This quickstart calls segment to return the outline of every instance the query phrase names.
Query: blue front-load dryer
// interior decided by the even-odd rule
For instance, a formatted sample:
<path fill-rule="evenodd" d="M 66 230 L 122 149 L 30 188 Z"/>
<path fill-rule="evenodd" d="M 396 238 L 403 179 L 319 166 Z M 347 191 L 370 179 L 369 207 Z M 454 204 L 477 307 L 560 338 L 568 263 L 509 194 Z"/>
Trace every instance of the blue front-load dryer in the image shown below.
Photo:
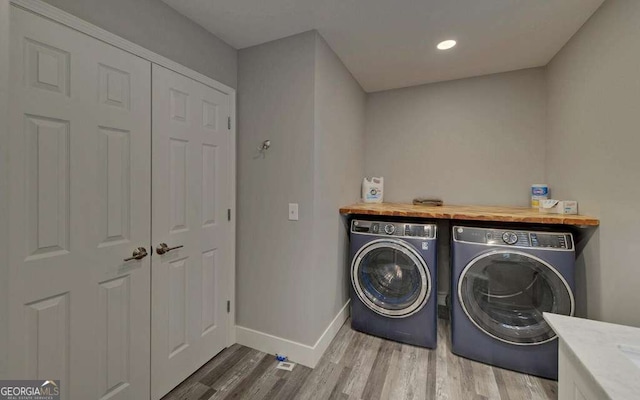
<path fill-rule="evenodd" d="M 544 312 L 568 315 L 573 315 L 575 307 L 574 296 L 574 277 L 575 255 L 573 236 L 569 233 L 533 231 L 522 231 L 455 226 L 453 230 L 452 259 L 451 331 L 452 351 L 458 355 L 500 367 L 552 379 L 558 379 L 558 345 L 556 335 L 543 318 Z"/>
<path fill-rule="evenodd" d="M 436 262 L 436 225 L 432 224 L 406 223 L 379 221 L 353 220 L 351 224 L 350 240 L 351 258 L 350 270 L 351 280 L 351 325 L 355 330 L 396 341 L 435 349 L 437 340 Z"/>

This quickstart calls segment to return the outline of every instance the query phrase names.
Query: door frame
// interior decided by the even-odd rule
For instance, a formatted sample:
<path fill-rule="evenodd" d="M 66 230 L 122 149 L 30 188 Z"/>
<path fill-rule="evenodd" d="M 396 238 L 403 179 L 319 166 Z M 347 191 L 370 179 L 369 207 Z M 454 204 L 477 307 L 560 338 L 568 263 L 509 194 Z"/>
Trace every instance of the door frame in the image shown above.
<path fill-rule="evenodd" d="M 236 118 L 236 90 L 215 80 L 90 23 L 46 3 L 40 0 L 0 0 L 0 59 L 9 60 L 9 32 L 10 4 L 14 5 L 54 21 L 144 59 L 192 79 L 228 95 L 230 99 L 230 133 L 231 137 L 230 152 L 230 197 L 228 206 L 231 210 L 230 232 L 231 238 L 230 271 L 228 284 L 230 289 L 229 299 L 231 303 L 229 319 L 227 347 L 236 343 L 235 314 L 236 246 L 236 143 L 237 139 Z M 6 115 L 8 106 L 9 62 L 0 65 L 0 144 L 8 143 L 9 134 Z M 5 206 L 8 202 L 8 192 L 2 189 L 2 201 L 0 205 L 0 254 L 7 254 L 5 247 L 8 240 L 7 216 L 8 211 Z M 5 146 L 0 146 L 0 188 L 4 188 L 8 182 L 7 161 L 8 152 Z M 0 335 L 0 377 L 5 371 L 6 358 L 4 341 L 6 336 L 3 328 Z M 2 299 L 0 306 L 0 316 L 3 315 L 6 302 Z M 0 261 L 0 268 L 7 265 L 8 260 L 3 257 Z M 4 279 L 0 279 L 0 290 L 3 283 Z M 6 290 L 1 290 L 0 293 L 6 293 Z M 0 269 L 0 274 L 6 272 Z"/>

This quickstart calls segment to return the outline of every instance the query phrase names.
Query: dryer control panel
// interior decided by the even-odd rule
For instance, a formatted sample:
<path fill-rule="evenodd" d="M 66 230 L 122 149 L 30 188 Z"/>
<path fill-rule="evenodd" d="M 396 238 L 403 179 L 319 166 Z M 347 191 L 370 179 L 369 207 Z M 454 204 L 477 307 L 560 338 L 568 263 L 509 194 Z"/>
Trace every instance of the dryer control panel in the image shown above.
<path fill-rule="evenodd" d="M 387 236 L 413 238 L 419 238 L 436 239 L 436 224 L 421 224 L 378 221 L 353 220 L 351 224 L 351 232 L 356 233 L 383 236 Z"/>
<path fill-rule="evenodd" d="M 572 233 L 566 233 L 526 231 L 521 231 L 505 229 L 493 229 L 466 227 L 455 226 L 453 229 L 453 235 L 454 241 L 499 246 L 507 246 L 531 248 L 541 248 L 571 250 L 574 248 Z"/>

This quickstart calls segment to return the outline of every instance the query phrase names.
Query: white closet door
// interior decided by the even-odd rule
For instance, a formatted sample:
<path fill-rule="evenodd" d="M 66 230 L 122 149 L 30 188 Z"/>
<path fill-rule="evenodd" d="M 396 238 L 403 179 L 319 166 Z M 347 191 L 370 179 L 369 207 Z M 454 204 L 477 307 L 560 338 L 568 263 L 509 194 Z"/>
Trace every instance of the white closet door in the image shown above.
<path fill-rule="evenodd" d="M 230 96 L 159 66 L 153 65 L 152 73 L 153 77 L 153 183 L 152 187 L 153 209 L 152 239 L 156 251 L 161 242 L 169 247 L 184 246 L 161 254 L 153 254 L 152 270 L 152 399 L 158 399 L 195 371 L 225 347 L 228 333 L 228 316 L 226 306 L 229 290 L 231 231 L 227 216 L 230 200 L 230 132 L 227 124 L 230 108 Z"/>
<path fill-rule="evenodd" d="M 138 246 L 148 247 L 150 240 L 150 63 L 85 35 L 16 7 L 12 7 L 11 26 L 10 187 L 10 252 L 9 295 L 10 375 L 15 378 L 61 380 L 62 399 L 145 399 L 149 397 L 150 367 L 150 257 L 124 262 Z"/>

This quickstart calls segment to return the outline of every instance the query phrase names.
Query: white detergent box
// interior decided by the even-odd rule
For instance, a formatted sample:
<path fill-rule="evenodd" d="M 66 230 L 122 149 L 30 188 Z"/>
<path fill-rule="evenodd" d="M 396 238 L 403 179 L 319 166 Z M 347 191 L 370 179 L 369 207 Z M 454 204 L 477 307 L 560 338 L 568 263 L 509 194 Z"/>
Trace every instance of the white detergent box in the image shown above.
<path fill-rule="evenodd" d="M 539 210 L 541 213 L 556 214 L 578 214 L 578 205 L 577 201 L 565 200 L 561 200 L 548 199 L 546 200 L 540 200 L 540 205 Z"/>

